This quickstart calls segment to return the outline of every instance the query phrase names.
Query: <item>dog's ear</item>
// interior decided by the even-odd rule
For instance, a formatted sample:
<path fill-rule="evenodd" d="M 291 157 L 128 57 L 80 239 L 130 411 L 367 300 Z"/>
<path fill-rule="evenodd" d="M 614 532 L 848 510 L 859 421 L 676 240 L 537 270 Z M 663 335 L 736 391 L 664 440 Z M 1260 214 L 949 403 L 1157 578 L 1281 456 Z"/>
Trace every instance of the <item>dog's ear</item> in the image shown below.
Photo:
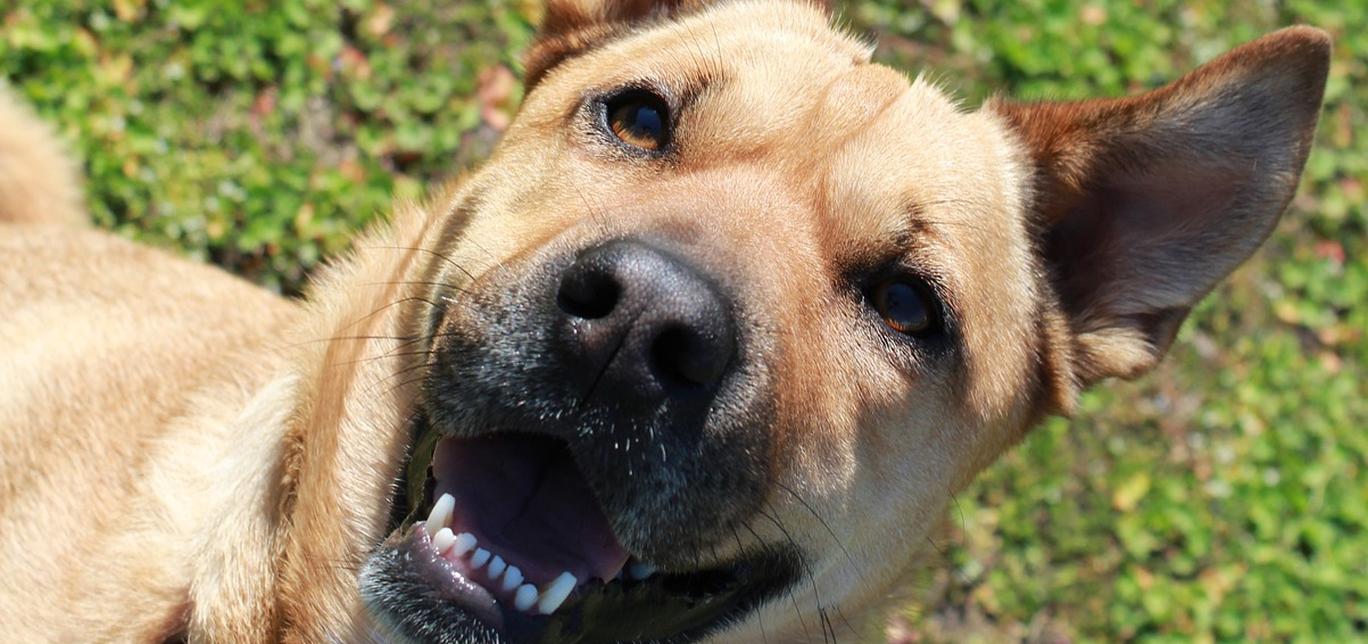
<path fill-rule="evenodd" d="M 1166 87 L 1131 98 L 1074 102 L 1018 103 L 995 101 L 987 107 L 1005 117 L 1027 149 L 1035 176 L 1034 213 L 1040 252 L 1070 328 L 1072 384 L 1084 386 L 1109 376 L 1132 377 L 1152 368 L 1163 355 L 1192 306 L 1263 243 L 1294 193 L 1314 135 L 1329 64 L 1330 38 L 1322 31 L 1305 27 L 1287 28 L 1235 49 Z"/>
<path fill-rule="evenodd" d="M 662 21 L 688 15 L 725 0 L 546 0 L 544 15 L 537 33 L 524 58 L 526 88 L 530 90 L 553 68 L 565 60 L 599 46 L 631 31 Z M 827 0 L 794 0 L 824 7 Z"/>

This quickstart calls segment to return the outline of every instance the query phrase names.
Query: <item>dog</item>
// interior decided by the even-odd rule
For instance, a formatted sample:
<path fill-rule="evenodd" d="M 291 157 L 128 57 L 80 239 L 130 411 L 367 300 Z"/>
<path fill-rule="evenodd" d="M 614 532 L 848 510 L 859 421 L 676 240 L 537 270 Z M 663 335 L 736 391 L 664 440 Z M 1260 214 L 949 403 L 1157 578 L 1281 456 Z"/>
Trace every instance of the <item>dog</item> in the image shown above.
<path fill-rule="evenodd" d="M 871 46 L 833 26 L 828 10 L 797 0 L 552 0 L 526 59 L 526 101 L 483 168 L 396 210 L 317 277 L 303 300 L 284 299 L 223 272 L 81 226 L 79 181 L 49 132 L 15 103 L 0 108 L 0 562 L 0 620 L 10 641 L 805 642 L 872 632 L 910 574 L 927 565 L 928 535 L 942 523 L 949 498 L 1048 414 L 1067 414 L 1081 390 L 1109 377 L 1132 378 L 1155 366 L 1193 305 L 1262 244 L 1293 195 L 1312 142 L 1328 67 L 1330 38 L 1309 26 L 1284 29 L 1230 51 L 1167 86 L 1131 97 L 1068 102 L 993 100 L 968 111 L 932 83 L 871 63 Z"/>

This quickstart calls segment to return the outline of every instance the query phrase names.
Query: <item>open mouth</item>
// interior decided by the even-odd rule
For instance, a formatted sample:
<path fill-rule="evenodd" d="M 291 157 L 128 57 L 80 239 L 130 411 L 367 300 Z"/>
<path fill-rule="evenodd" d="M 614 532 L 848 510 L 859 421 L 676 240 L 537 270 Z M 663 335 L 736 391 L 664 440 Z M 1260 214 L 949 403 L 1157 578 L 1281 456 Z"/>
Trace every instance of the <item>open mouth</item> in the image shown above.
<path fill-rule="evenodd" d="M 554 437 L 506 432 L 468 438 L 444 437 L 430 431 L 417 442 L 407 484 L 395 505 L 406 510 L 362 579 L 363 593 L 374 610 L 405 635 L 426 641 L 548 643 L 690 641 L 742 616 L 793 582 L 796 554 L 783 548 L 764 547 L 735 558 L 691 570 L 664 570 L 634 556 L 618 539 L 566 444 Z"/>

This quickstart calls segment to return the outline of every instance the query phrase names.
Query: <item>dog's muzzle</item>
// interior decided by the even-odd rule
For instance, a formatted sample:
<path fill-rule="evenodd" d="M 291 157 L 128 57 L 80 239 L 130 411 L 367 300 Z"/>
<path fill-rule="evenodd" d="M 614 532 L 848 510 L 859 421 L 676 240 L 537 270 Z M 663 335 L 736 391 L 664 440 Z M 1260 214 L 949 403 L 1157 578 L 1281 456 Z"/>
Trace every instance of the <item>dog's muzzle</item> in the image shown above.
<path fill-rule="evenodd" d="M 440 635 L 415 615 L 440 616 L 437 622 L 482 641 L 686 641 L 744 613 L 792 582 L 799 555 L 793 547 L 740 542 L 742 527 L 760 508 L 770 488 L 770 401 L 761 343 L 747 333 L 725 275 L 709 274 L 688 258 L 687 249 L 641 239 L 615 239 L 568 252 L 551 245 L 532 257 L 497 269 L 466 286 L 434 330 L 422 421 L 393 535 L 369 563 L 361 585 L 368 602 L 404 632 L 427 639 Z"/>

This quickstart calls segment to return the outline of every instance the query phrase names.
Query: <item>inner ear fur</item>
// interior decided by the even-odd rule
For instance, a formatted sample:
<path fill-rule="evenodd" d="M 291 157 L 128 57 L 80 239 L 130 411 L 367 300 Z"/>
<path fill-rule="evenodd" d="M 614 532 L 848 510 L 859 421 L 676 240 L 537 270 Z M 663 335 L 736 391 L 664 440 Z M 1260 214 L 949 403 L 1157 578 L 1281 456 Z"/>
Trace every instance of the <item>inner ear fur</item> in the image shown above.
<path fill-rule="evenodd" d="M 1328 69 L 1331 43 L 1324 31 L 1293 26 L 1238 47 L 1171 84 L 1139 96 L 1088 101 L 1023 103 L 995 100 L 986 107 L 1004 118 L 1024 146 L 1033 177 L 1032 217 L 1038 234 L 1037 248 L 1067 326 L 1069 346 L 1056 349 L 1068 359 L 1073 389 L 1109 376 L 1134 377 L 1152 368 L 1167 350 L 1182 321 L 1197 302 L 1257 249 L 1271 232 L 1296 189 L 1313 138 Z"/>

